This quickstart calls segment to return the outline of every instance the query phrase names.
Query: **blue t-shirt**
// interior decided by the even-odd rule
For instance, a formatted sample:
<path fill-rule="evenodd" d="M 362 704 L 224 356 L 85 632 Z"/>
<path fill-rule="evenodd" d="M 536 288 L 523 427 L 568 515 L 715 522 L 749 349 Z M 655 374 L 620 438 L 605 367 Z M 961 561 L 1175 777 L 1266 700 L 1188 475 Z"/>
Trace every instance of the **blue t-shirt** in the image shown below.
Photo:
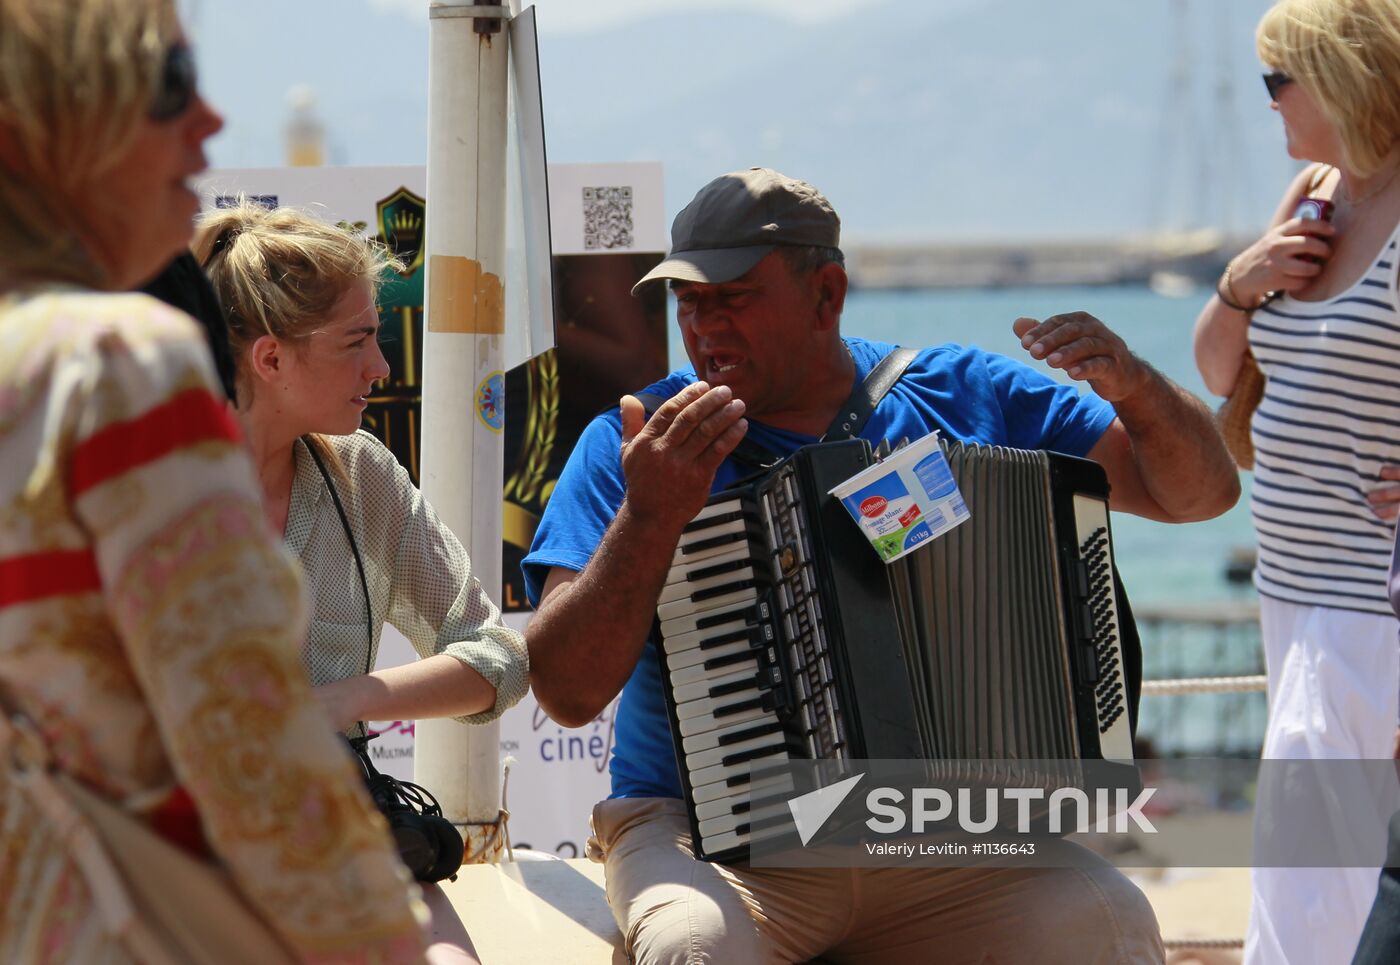
<path fill-rule="evenodd" d="M 920 438 L 936 428 L 947 439 L 1025 449 L 1045 449 L 1085 456 L 1116 417 L 1112 407 L 1097 397 L 1056 381 L 1028 364 L 974 348 L 946 345 L 921 351 L 871 415 L 860 435 L 872 443 Z M 559 478 L 522 565 L 529 601 L 536 605 L 548 570 L 556 566 L 578 571 L 585 567 L 621 504 L 626 489 L 619 456 L 622 429 L 617 408 L 596 417 L 585 430 Z M 611 763 L 612 797 L 682 797 L 682 790 L 670 734 L 655 641 L 648 641 L 621 697 L 615 724 L 615 745 Z M 782 457 L 818 440 L 814 437 L 773 428 L 750 418 L 748 438 Z M 846 337 L 860 380 L 895 346 Z M 697 379 L 689 366 L 644 390 L 667 399 Z M 718 470 L 712 491 L 722 490 L 749 472 L 728 459 Z"/>

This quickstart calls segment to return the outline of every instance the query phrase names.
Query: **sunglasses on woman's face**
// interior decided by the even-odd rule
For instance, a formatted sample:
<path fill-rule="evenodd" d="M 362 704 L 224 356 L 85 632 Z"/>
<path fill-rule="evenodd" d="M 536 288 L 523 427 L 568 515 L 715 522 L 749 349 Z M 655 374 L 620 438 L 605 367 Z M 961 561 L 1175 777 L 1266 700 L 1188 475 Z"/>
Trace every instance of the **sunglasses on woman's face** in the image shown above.
<path fill-rule="evenodd" d="M 160 122 L 172 120 L 183 114 L 197 97 L 197 76 L 194 59 L 191 49 L 183 43 L 177 43 L 168 50 L 161 72 L 156 91 L 148 110 L 150 120 Z"/>
<path fill-rule="evenodd" d="M 1294 81 L 1291 77 L 1282 71 L 1275 70 L 1271 72 L 1263 74 L 1263 81 L 1271 101 L 1276 101 L 1281 90 Z"/>

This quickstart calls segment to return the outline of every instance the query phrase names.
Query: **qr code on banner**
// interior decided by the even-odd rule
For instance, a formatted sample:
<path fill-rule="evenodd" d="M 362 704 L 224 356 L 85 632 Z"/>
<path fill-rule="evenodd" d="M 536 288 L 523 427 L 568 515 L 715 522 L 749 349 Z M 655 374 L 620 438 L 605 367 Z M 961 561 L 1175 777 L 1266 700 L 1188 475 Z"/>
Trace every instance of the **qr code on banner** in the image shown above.
<path fill-rule="evenodd" d="M 582 194 L 584 224 L 583 229 L 585 250 L 630 248 L 633 244 L 632 189 L 629 185 L 613 187 L 583 187 Z"/>

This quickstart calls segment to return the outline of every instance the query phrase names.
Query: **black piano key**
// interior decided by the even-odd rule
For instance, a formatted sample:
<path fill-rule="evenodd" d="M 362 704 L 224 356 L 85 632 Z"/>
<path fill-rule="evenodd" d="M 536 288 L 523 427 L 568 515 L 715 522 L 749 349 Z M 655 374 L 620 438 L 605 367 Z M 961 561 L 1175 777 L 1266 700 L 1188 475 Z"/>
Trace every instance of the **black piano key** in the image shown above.
<path fill-rule="evenodd" d="M 731 543 L 746 542 L 750 534 L 746 532 L 736 532 L 699 540 L 680 549 L 682 556 L 693 554 L 716 547 Z"/>
<path fill-rule="evenodd" d="M 709 578 L 744 569 L 755 565 L 756 561 L 751 557 L 706 567 L 700 567 L 690 572 L 686 577 L 686 582 L 698 582 Z"/>
<path fill-rule="evenodd" d="M 721 761 L 722 766 L 727 767 L 771 756 L 775 750 L 781 750 L 784 745 L 782 740 L 774 743 L 723 757 Z"/>
<path fill-rule="evenodd" d="M 751 806 L 751 801 L 745 800 L 735 804 L 730 810 L 732 814 L 740 814 L 749 813 Z"/>
<path fill-rule="evenodd" d="M 749 512 L 742 510 L 736 510 L 707 517 L 703 519 L 690 521 L 683 529 L 683 534 L 703 531 L 703 530 L 727 523 L 746 519 L 750 516 Z"/>
<path fill-rule="evenodd" d="M 750 710 L 765 709 L 765 704 L 762 697 L 757 697 L 747 700 L 741 701 L 718 708 L 711 715 L 716 718 L 735 715 Z"/>
<path fill-rule="evenodd" d="M 757 658 L 757 651 L 748 650 L 706 660 L 702 665 L 705 670 L 715 670 L 741 663 L 753 661 Z"/>
<path fill-rule="evenodd" d="M 732 788 L 744 786 L 750 784 L 750 776 L 747 772 L 728 777 L 725 782 L 726 786 Z"/>
<path fill-rule="evenodd" d="M 752 691 L 760 689 L 759 678 L 747 678 L 714 686 L 707 692 L 710 697 L 719 697 Z"/>
<path fill-rule="evenodd" d="M 754 579 L 746 579 L 719 586 L 696 591 L 688 596 L 692 602 L 700 602 L 722 596 L 730 593 L 752 588 L 758 585 L 758 581 Z"/>
<path fill-rule="evenodd" d="M 730 644 L 752 640 L 752 631 L 748 629 L 742 629 L 719 635 L 715 637 L 706 639 L 699 643 L 697 648 L 702 651 L 713 649 Z"/>
<path fill-rule="evenodd" d="M 730 610 L 720 613 L 698 618 L 695 622 L 695 628 L 699 630 L 722 625 L 733 621 L 743 616 L 743 609 L 738 610 Z"/>
<path fill-rule="evenodd" d="M 775 722 L 770 722 L 720 736 L 716 742 L 721 746 L 741 742 L 768 734 L 777 733 L 782 730 L 782 724 Z"/>
<path fill-rule="evenodd" d="M 790 820 L 785 809 L 782 812 L 774 813 L 750 822 L 748 826 L 752 831 L 761 831 L 769 828 L 789 825 Z"/>

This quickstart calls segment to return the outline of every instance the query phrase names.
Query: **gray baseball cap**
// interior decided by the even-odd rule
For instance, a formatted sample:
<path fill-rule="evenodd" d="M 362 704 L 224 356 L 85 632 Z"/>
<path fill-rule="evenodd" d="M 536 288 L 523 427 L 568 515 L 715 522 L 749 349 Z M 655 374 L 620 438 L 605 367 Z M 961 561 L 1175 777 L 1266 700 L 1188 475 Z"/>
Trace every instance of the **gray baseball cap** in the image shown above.
<path fill-rule="evenodd" d="M 676 217 L 671 228 L 672 248 L 669 256 L 644 276 L 631 290 L 635 296 L 642 287 L 657 280 L 671 279 L 704 283 L 723 283 L 742 276 L 779 245 L 839 248 L 840 220 L 827 199 L 812 185 L 764 167 L 725 174 L 706 185 Z"/>

